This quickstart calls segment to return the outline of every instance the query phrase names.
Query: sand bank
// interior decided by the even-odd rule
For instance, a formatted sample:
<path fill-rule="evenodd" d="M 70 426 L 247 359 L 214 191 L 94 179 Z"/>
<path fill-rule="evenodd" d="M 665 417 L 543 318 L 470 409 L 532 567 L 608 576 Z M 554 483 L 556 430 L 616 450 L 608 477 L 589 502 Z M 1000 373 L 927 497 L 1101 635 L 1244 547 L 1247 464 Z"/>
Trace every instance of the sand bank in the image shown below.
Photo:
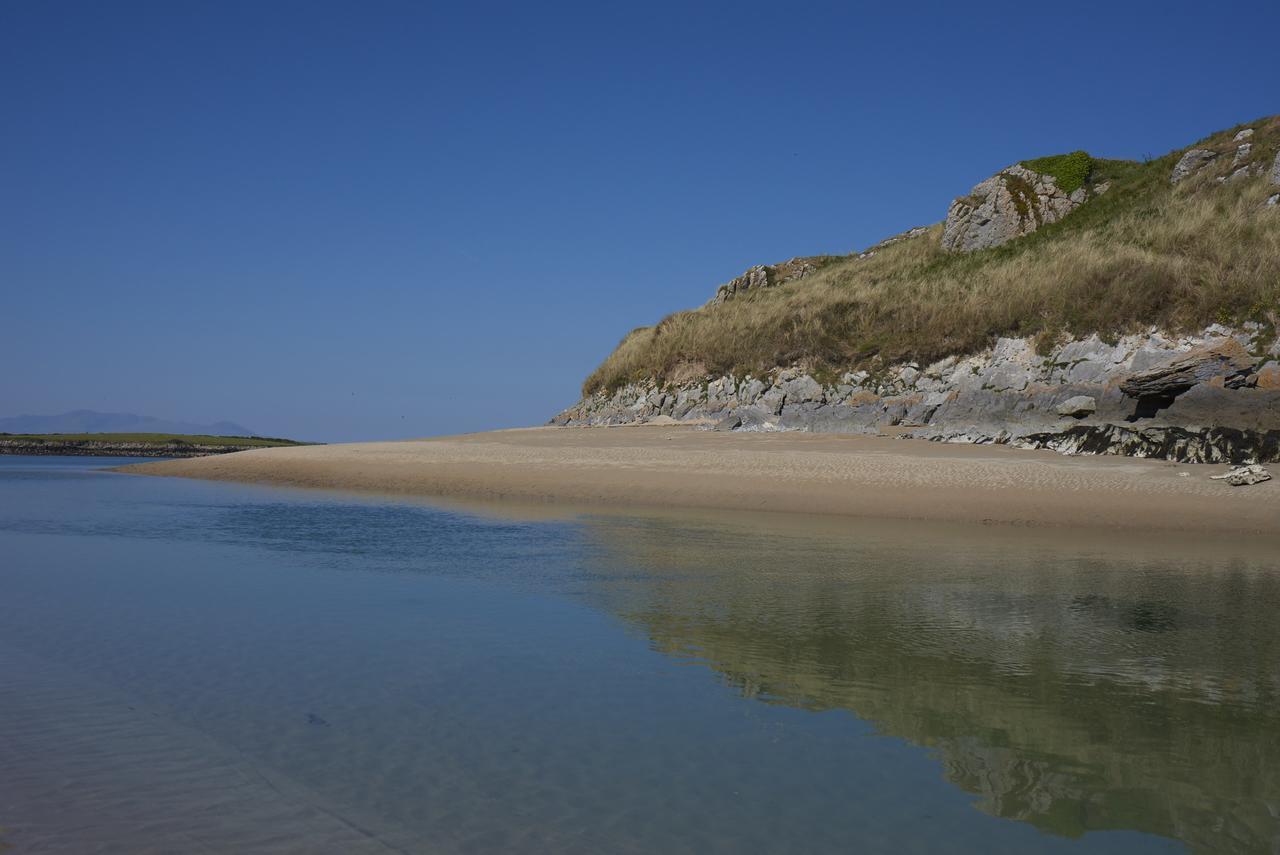
<path fill-rule="evenodd" d="M 1280 479 L 1250 487 L 1231 487 L 1208 478 L 1228 468 L 1113 457 L 1074 457 L 995 446 L 950 445 L 882 437 L 820 435 L 804 433 L 719 433 L 680 425 L 612 428 L 533 428 L 419 440 L 251 450 L 223 456 L 147 463 L 122 468 L 131 473 L 444 498 L 568 504 L 594 508 L 643 507 L 765 511 L 1036 526 L 1087 526 L 1217 532 L 1280 533 Z"/>

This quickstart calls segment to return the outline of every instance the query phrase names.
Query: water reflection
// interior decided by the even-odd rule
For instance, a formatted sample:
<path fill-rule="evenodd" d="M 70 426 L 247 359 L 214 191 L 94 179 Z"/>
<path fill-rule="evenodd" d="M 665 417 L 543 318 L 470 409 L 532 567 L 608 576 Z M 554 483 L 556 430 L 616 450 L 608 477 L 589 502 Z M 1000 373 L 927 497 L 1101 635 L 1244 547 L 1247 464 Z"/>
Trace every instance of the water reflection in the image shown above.
<path fill-rule="evenodd" d="M 890 735 L 933 750 L 948 781 L 975 795 L 980 810 L 1073 838 L 1092 830 L 1135 830 L 1174 838 L 1201 852 L 1275 852 L 1280 845 L 1280 632 L 1280 571 L 1265 555 L 1222 558 L 1211 550 L 1124 541 L 1084 544 L 1067 539 L 984 537 L 879 526 L 813 525 L 808 529 L 681 525 L 652 520 L 598 520 L 589 528 L 601 549 L 615 558 L 600 565 L 645 569 L 593 592 L 599 603 L 648 635 L 654 647 L 667 655 L 706 664 L 745 697 L 814 710 L 845 709 Z"/>
<path fill-rule="evenodd" d="M 32 684 L 47 684 L 68 721 L 102 711 L 84 678 L 104 682 L 144 709 L 235 750 L 256 768 L 316 792 L 339 815 L 411 851 L 695 852 L 940 851 L 1147 851 L 1274 852 L 1280 840 L 1278 550 L 1165 538 L 1158 542 L 972 528 L 747 517 L 485 517 L 425 504 L 96 473 L 0 461 L 0 651 L 35 657 L 25 676 L 9 666 L 0 693 L 0 726 Z M 99 784 L 58 805 L 58 828 L 91 797 L 141 811 L 148 802 L 99 768 Z M 200 770 L 222 762 L 193 749 L 186 790 L 167 794 L 189 806 L 209 804 Z M 3 740 L 41 780 L 81 780 L 22 744 Z M 102 763 L 138 752 L 96 730 L 86 736 Z M 154 846 L 152 826 L 121 813 L 122 840 Z M 51 712 L 31 703 L 19 733 L 48 734 Z M 7 764 L 8 826 L 25 819 L 8 796 L 30 792 Z M 237 817 L 230 829 L 280 839 L 276 824 Z"/>

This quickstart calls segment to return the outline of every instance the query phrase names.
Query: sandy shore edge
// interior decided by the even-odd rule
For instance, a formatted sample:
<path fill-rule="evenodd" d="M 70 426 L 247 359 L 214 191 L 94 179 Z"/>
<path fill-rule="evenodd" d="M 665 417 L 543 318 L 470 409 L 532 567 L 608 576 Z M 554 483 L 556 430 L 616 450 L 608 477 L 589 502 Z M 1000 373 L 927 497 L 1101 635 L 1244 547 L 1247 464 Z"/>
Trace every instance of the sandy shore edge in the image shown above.
<path fill-rule="evenodd" d="M 1280 481 L 1234 488 L 1208 478 L 1227 468 L 1115 457 L 1072 457 L 993 446 L 952 445 L 879 437 L 781 433 L 722 433 L 681 426 L 648 426 L 629 428 L 531 428 L 419 440 L 262 449 L 212 457 L 144 463 L 119 468 L 126 473 L 489 502 L 552 503 L 599 509 L 636 507 L 741 510 L 1035 526 L 1068 526 L 1280 535 Z"/>

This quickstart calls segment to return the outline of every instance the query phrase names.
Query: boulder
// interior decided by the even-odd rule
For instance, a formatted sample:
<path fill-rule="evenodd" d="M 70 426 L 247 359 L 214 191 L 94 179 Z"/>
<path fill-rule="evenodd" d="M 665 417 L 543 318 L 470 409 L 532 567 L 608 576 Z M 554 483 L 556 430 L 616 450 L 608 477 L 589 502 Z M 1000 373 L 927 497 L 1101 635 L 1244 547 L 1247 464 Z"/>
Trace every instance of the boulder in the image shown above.
<path fill-rule="evenodd" d="M 1270 183 L 1273 185 L 1280 185 L 1280 152 L 1278 152 L 1274 161 L 1270 177 Z"/>
<path fill-rule="evenodd" d="M 1120 384 L 1121 392 L 1132 398 L 1171 399 L 1197 385 L 1221 377 L 1228 388 L 1243 386 L 1246 379 L 1253 371 L 1256 362 L 1234 338 L 1213 344 L 1207 344 L 1176 356 L 1156 366 L 1132 374 Z"/>
<path fill-rule="evenodd" d="M 1021 165 L 1015 165 L 1005 169 L 975 186 L 969 196 L 954 200 L 945 221 L 941 243 L 945 250 L 972 251 L 996 246 L 1034 231 L 1041 226 L 1060 220 L 1086 200 L 1087 193 L 1066 194 L 1058 186 L 1054 177 L 1035 172 Z"/>
<path fill-rule="evenodd" d="M 820 403 L 825 401 L 823 386 L 806 374 L 784 382 L 782 386 L 788 403 L 816 402 Z"/>
<path fill-rule="evenodd" d="M 1240 142 L 1251 138 L 1254 133 L 1254 129 L 1250 128 L 1247 128 L 1240 131 L 1233 137 L 1233 141 Z"/>
<path fill-rule="evenodd" d="M 772 387 L 758 397 L 756 403 L 770 414 L 776 416 L 780 414 L 786 398 L 786 394 L 784 390 L 778 387 Z"/>
<path fill-rule="evenodd" d="M 1264 467 L 1258 464 L 1252 464 L 1234 467 L 1226 473 L 1210 477 L 1214 480 L 1225 480 L 1230 486 L 1243 486 L 1256 484 L 1270 480 L 1272 476 Z"/>
<path fill-rule="evenodd" d="M 1175 166 L 1171 175 L 1170 182 L 1175 184 L 1194 174 L 1218 157 L 1218 152 L 1206 149 L 1191 149 L 1184 153 Z"/>
<path fill-rule="evenodd" d="M 1067 399 L 1055 407 L 1055 413 L 1066 417 L 1081 418 L 1094 414 L 1097 409 L 1097 402 L 1095 398 L 1090 396 L 1079 395 Z"/>
<path fill-rule="evenodd" d="M 1270 361 L 1260 367 L 1252 379 L 1252 385 L 1259 389 L 1266 390 L 1280 390 L 1280 362 Z"/>
<path fill-rule="evenodd" d="M 714 428 L 715 431 L 731 431 L 741 426 L 742 422 L 741 416 L 736 413 L 731 413 L 719 421 Z"/>
<path fill-rule="evenodd" d="M 751 404 L 755 402 L 767 387 L 765 383 L 756 378 L 750 378 L 742 382 L 738 392 L 738 398 L 744 404 Z"/>

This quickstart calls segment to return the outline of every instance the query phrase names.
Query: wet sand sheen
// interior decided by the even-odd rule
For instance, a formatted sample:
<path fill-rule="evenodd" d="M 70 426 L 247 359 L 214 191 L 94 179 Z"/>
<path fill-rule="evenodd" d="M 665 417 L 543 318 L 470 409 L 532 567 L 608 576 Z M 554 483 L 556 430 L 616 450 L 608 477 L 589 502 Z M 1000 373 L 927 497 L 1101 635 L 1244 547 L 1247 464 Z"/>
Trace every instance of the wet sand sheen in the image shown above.
<path fill-rule="evenodd" d="M 1046 526 L 1097 526 L 1109 528 L 1280 534 L 1280 488 L 1275 481 L 1239 489 L 1207 478 L 1227 468 L 1112 457 L 1072 457 L 993 446 L 946 445 L 888 438 L 787 433 L 764 434 L 720 433 L 677 425 L 606 429 L 533 428 L 421 440 L 254 450 L 224 456 L 148 463 L 122 468 L 131 473 L 394 494 L 609 507 L 680 507 L 725 510 L 758 510 L 869 517 Z"/>

